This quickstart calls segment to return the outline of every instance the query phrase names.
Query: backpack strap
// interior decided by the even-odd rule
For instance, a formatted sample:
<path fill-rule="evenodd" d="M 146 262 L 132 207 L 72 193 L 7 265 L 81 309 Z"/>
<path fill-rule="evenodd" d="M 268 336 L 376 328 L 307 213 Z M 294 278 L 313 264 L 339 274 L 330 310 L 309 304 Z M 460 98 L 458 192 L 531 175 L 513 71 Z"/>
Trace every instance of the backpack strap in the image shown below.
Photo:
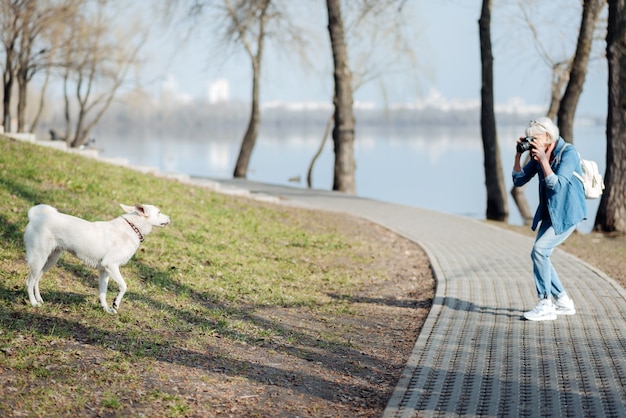
<path fill-rule="evenodd" d="M 560 151 L 556 158 L 557 165 L 560 165 L 561 158 L 562 154 L 566 148 L 570 145 L 569 143 L 565 142 L 565 144 Z"/>
<path fill-rule="evenodd" d="M 582 176 L 575 171 L 574 170 L 573 174 L 576 178 L 582 182 L 584 186 L 584 180 Z"/>
<path fill-rule="evenodd" d="M 563 152 L 570 144 L 566 142 L 565 143 L 565 144 L 557 156 L 556 160 L 557 164 L 560 164 L 561 156 Z M 573 173 L 574 176 L 580 181 L 584 184 L 584 181 L 583 177 L 574 170 Z M 580 154 L 578 154 L 579 156 L 579 160 L 581 160 Z"/>

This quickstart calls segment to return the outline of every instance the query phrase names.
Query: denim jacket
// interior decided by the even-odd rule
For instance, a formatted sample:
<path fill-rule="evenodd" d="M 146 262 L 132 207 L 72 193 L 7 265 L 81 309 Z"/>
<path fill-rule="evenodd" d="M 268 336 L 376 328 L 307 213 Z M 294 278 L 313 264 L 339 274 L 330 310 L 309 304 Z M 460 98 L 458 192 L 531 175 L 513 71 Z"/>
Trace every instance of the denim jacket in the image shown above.
<path fill-rule="evenodd" d="M 553 153 L 555 157 L 551 164 L 554 174 L 545 177 L 538 161 L 532 160 L 524 166 L 521 172 L 513 172 L 513 184 L 518 187 L 523 186 L 537 174 L 539 178 L 539 204 L 532 223 L 532 230 L 535 231 L 540 221 L 545 220 L 549 216 L 556 234 L 559 234 L 587 218 L 587 209 L 582 182 L 573 175 L 574 171 L 581 174 L 580 157 L 576 149 L 559 137 Z"/>

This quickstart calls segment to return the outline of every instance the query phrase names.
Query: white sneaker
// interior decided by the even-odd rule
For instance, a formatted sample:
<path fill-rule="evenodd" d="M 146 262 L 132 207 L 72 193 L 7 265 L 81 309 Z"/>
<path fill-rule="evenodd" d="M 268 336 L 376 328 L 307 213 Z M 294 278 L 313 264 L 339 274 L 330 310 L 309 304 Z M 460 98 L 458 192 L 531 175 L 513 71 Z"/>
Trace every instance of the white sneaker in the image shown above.
<path fill-rule="evenodd" d="M 576 312 L 574 304 L 572 299 L 566 295 L 562 297 L 555 300 L 554 305 L 555 310 L 557 315 L 574 315 Z"/>
<path fill-rule="evenodd" d="M 552 320 L 556 320 L 557 318 L 556 310 L 552 303 L 551 299 L 540 299 L 538 303 L 534 309 L 530 311 L 524 312 L 523 316 L 528 320 L 535 321 Z"/>

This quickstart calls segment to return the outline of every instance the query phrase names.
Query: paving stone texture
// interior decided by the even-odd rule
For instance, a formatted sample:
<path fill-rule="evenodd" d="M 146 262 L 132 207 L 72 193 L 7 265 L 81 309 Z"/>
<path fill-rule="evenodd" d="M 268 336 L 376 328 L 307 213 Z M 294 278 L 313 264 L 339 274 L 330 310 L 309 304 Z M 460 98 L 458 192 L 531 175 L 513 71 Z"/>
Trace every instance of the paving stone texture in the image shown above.
<path fill-rule="evenodd" d="M 626 417 L 626 292 L 607 275 L 576 258 L 558 250 L 552 256 L 553 263 L 576 306 L 577 315 L 560 317 L 555 321 L 532 322 L 522 319 L 522 313 L 534 307 L 536 301 L 530 256 L 533 239 L 476 220 L 331 192 L 275 186 L 239 180 L 225 180 L 214 186 L 224 193 L 247 194 L 258 199 L 307 208 L 345 212 L 374 221 L 419 244 L 428 253 L 437 281 L 436 293 L 432 308 L 408 362 L 384 413 L 384 417 L 503 416 L 536 417 Z"/>

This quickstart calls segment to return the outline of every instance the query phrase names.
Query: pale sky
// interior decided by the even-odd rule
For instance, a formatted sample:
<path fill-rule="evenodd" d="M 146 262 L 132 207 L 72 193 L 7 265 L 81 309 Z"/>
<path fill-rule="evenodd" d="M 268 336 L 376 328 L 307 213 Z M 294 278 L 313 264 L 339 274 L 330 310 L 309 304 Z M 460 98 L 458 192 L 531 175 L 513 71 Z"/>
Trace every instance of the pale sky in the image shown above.
<path fill-rule="evenodd" d="M 447 99 L 479 100 L 481 83 L 478 25 L 482 0 L 407 0 L 406 7 L 410 15 L 412 43 L 420 68 L 386 77 L 385 95 L 388 103 L 413 102 L 437 92 Z M 164 82 L 169 80 L 181 95 L 206 99 L 208 83 L 220 79 L 228 80 L 230 98 L 250 101 L 251 77 L 249 58 L 242 54 L 227 55 L 214 49 L 207 32 L 193 33 L 185 43 L 180 43 L 182 29 L 177 27 L 152 40 L 146 52 L 152 63 L 144 79 L 154 80 L 148 88 L 158 97 Z M 551 70 L 539 58 L 526 25 L 514 19 L 519 16 L 514 0 L 495 0 L 492 18 L 492 39 L 494 50 L 495 99 L 498 105 L 516 98 L 529 105 L 547 105 Z M 292 59 L 285 53 L 276 53 L 276 48 L 268 44 L 262 71 L 261 102 L 281 101 L 286 102 L 330 101 L 332 93 L 332 61 L 326 27 L 327 19 L 324 0 L 317 0 L 317 11 L 311 12 L 311 6 L 303 18 L 310 31 L 316 33 L 316 47 L 310 47 L 314 62 L 306 69 L 297 59 Z M 543 34 L 553 55 L 571 53 L 575 45 L 580 18 L 579 14 L 580 4 L 569 0 L 555 0 L 550 2 L 542 1 L 542 14 L 538 14 L 536 7 L 533 17 L 538 27 L 545 29 Z M 606 116 L 607 75 L 606 60 L 592 60 L 577 115 Z M 355 95 L 356 101 L 373 102 L 382 107 L 386 101 L 378 79 L 360 88 Z M 385 62 L 385 50 L 381 49 L 376 56 L 379 62 Z M 532 5 L 534 1 L 528 0 L 525 4 Z M 596 56 L 604 51 L 595 51 Z"/>

